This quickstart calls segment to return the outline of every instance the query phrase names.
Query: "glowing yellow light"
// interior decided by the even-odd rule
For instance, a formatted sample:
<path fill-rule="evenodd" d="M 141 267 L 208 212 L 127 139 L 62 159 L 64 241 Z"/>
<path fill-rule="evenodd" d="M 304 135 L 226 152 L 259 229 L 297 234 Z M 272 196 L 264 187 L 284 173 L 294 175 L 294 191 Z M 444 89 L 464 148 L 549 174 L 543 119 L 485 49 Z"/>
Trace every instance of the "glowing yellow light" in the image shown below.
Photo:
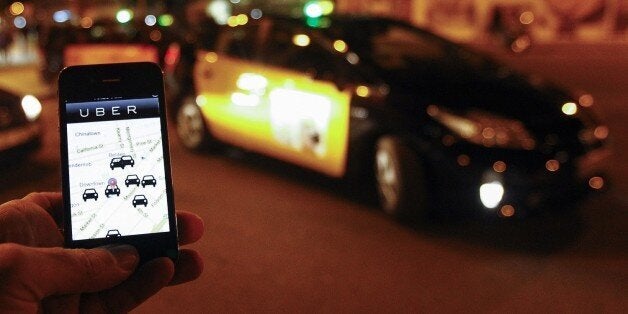
<path fill-rule="evenodd" d="M 470 159 L 468 155 L 462 154 L 457 157 L 457 162 L 459 165 L 464 167 L 469 165 L 470 163 Z"/>
<path fill-rule="evenodd" d="M 230 16 L 227 20 L 227 22 L 228 26 L 233 27 L 235 27 L 239 25 L 238 22 L 238 20 L 236 16 Z"/>
<path fill-rule="evenodd" d="M 504 172 L 507 168 L 507 166 L 505 162 L 501 161 L 498 161 L 493 164 L 493 170 L 496 172 L 500 173 Z"/>
<path fill-rule="evenodd" d="M 368 97 L 370 94 L 370 90 L 367 86 L 361 85 L 356 87 L 356 94 L 361 97 Z"/>
<path fill-rule="evenodd" d="M 214 52 L 209 52 L 205 54 L 204 60 L 210 63 L 214 63 L 218 61 L 218 54 Z"/>
<path fill-rule="evenodd" d="M 572 102 L 568 102 L 562 105 L 562 112 L 566 115 L 573 115 L 577 113 L 578 109 L 576 104 Z"/>
<path fill-rule="evenodd" d="M 263 76 L 257 74 L 251 73 L 242 73 L 239 77 L 236 83 L 237 87 L 243 90 L 249 91 L 253 91 L 261 93 L 266 88 L 268 84 L 268 80 Z"/>
<path fill-rule="evenodd" d="M 285 133 L 285 128 L 291 125 L 298 126 L 299 131 L 296 137 L 283 136 L 277 139 L 297 152 L 310 152 L 320 158 L 327 156 L 328 150 L 332 147 L 325 144 L 329 140 L 328 133 L 323 131 L 330 125 L 333 109 L 332 99 L 323 94 L 317 94 L 286 88 L 276 88 L 269 93 L 268 98 L 270 101 L 270 123 L 275 127 L 283 126 L 281 130 Z M 313 141 L 311 136 L 315 136 L 317 140 Z"/>
<path fill-rule="evenodd" d="M 485 183 L 481 185 L 479 189 L 480 199 L 483 205 L 487 208 L 496 208 L 501 201 L 504 195 L 505 190 L 501 182 L 496 180 L 494 181 Z"/>
<path fill-rule="evenodd" d="M 560 167 L 560 163 L 556 160 L 552 159 L 553 160 L 548 160 L 545 165 L 547 170 L 551 172 L 553 172 L 558 171 Z"/>
<path fill-rule="evenodd" d="M 598 176 L 596 176 L 591 178 L 590 177 L 588 184 L 589 182 L 589 186 L 594 189 L 599 190 L 603 188 L 605 183 L 603 178 Z"/>
<path fill-rule="evenodd" d="M 197 105 L 199 106 L 203 106 L 207 104 L 208 102 L 207 97 L 206 97 L 203 95 L 198 95 L 195 100 Z"/>
<path fill-rule="evenodd" d="M 308 35 L 302 34 L 296 34 L 298 35 L 294 35 L 292 40 L 294 45 L 302 47 L 305 47 L 309 45 L 310 43 L 310 38 Z"/>
<path fill-rule="evenodd" d="M 603 140 L 607 138 L 609 134 L 609 130 L 608 127 L 604 126 L 597 126 L 594 131 L 594 135 L 597 139 L 602 140 Z"/>
<path fill-rule="evenodd" d="M 31 95 L 27 95 L 22 98 L 21 105 L 23 110 L 26 117 L 29 121 L 34 121 L 38 119 L 40 115 L 42 110 L 42 106 L 39 100 L 35 96 Z"/>
<path fill-rule="evenodd" d="M 335 40 L 333 44 L 334 49 L 339 52 L 343 53 L 347 51 L 348 49 L 348 47 L 346 43 L 342 40 Z"/>
<path fill-rule="evenodd" d="M 515 208 L 511 205 L 505 205 L 501 207 L 500 212 L 501 215 L 506 218 L 514 216 L 515 212 Z"/>
<path fill-rule="evenodd" d="M 480 131 L 476 123 L 468 119 L 451 114 L 444 111 L 438 114 L 435 118 L 443 124 L 464 138 L 471 138 L 477 135 Z"/>
<path fill-rule="evenodd" d="M 323 16 L 324 15 L 328 15 L 332 13 L 334 9 L 334 5 L 332 1 L 326 0 L 324 1 L 319 1 L 318 3 L 322 11 Z"/>
<path fill-rule="evenodd" d="M 252 94 L 247 94 L 239 92 L 236 92 L 231 95 L 231 99 L 232 103 L 238 106 L 247 107 L 254 107 L 260 104 L 260 98 L 258 95 Z"/>
<path fill-rule="evenodd" d="M 25 8 L 22 2 L 13 2 L 10 7 L 9 10 L 11 14 L 16 16 L 21 14 L 23 13 Z"/>
<path fill-rule="evenodd" d="M 531 24 L 534 20 L 535 17 L 534 16 L 533 12 L 529 11 L 525 11 L 520 15 L 520 19 L 519 17 L 521 23 L 526 25 Z"/>
<path fill-rule="evenodd" d="M 93 20 L 89 17 L 83 17 L 80 22 L 81 27 L 86 29 L 92 27 L 93 23 Z"/>
<path fill-rule="evenodd" d="M 580 96 L 578 101 L 581 106 L 586 107 L 591 107 L 594 103 L 594 99 L 592 95 L 588 94 L 584 94 Z"/>
<path fill-rule="evenodd" d="M 240 14 L 236 16 L 237 21 L 238 25 L 244 25 L 248 23 L 248 16 L 244 14 Z"/>

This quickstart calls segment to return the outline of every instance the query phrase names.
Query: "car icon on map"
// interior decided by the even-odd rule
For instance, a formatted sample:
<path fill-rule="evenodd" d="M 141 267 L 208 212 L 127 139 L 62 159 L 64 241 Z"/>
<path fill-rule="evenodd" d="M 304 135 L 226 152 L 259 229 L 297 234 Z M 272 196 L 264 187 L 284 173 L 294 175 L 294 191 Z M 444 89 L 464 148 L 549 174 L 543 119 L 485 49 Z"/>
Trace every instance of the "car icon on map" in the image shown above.
<path fill-rule="evenodd" d="M 117 185 L 112 186 L 110 185 L 105 189 L 105 193 L 106 197 L 110 197 L 108 196 L 113 195 L 119 196 L 120 194 L 120 190 Z"/>
<path fill-rule="evenodd" d="M 134 161 L 132 157 L 128 155 L 125 155 L 125 156 L 113 158 L 110 163 L 110 167 L 113 171 L 114 168 L 120 168 L 124 169 L 126 165 L 134 166 Z"/>
<path fill-rule="evenodd" d="M 134 207 L 137 207 L 139 205 L 143 205 L 146 207 L 148 203 L 147 199 L 146 199 L 145 195 L 135 195 L 133 200 L 132 203 Z"/>
<path fill-rule="evenodd" d="M 141 181 L 142 187 L 144 187 L 148 185 L 152 185 L 154 188 L 156 185 L 156 180 L 153 175 L 145 175 L 142 179 L 142 183 Z"/>
<path fill-rule="evenodd" d="M 128 188 L 131 185 L 135 185 L 139 186 L 140 184 L 140 180 L 138 176 L 134 174 L 130 174 L 132 175 L 128 175 L 125 180 L 125 184 Z"/>
<path fill-rule="evenodd" d="M 106 235 L 106 238 L 120 237 L 121 235 L 119 231 L 120 230 L 114 229 L 110 230 L 109 229 Z"/>
<path fill-rule="evenodd" d="M 95 189 L 91 188 L 89 188 L 85 190 L 82 196 L 84 201 L 86 202 L 88 198 L 89 199 L 93 199 L 97 201 L 98 197 L 98 194 Z"/>

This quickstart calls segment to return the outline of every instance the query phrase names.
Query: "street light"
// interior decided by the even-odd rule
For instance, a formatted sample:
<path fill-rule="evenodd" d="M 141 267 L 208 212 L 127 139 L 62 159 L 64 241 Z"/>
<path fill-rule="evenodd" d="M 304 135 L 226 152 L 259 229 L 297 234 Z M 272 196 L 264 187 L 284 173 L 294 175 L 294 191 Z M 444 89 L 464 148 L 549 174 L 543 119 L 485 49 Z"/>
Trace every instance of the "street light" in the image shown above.
<path fill-rule="evenodd" d="M 116 19 L 118 22 L 123 24 L 129 22 L 133 17 L 133 13 L 131 10 L 127 9 L 121 9 L 123 10 L 119 10 L 116 14 Z"/>

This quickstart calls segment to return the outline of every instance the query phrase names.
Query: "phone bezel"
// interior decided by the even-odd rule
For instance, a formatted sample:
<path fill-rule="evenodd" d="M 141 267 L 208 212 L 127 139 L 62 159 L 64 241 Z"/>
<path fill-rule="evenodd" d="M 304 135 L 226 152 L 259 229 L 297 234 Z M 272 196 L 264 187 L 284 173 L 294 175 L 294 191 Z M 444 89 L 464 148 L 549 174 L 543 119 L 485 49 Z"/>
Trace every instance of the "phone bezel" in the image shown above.
<path fill-rule="evenodd" d="M 71 248 L 91 248 L 105 245 L 122 243 L 134 245 L 138 250 L 142 261 L 162 256 L 167 256 L 173 259 L 178 258 L 177 225 L 172 182 L 164 89 L 163 72 L 157 64 L 148 62 L 138 62 L 134 63 L 124 63 L 72 66 L 62 70 L 59 75 L 58 93 L 59 99 L 59 122 L 62 177 L 64 231 L 65 246 Z M 107 98 L 119 97 L 125 99 L 149 98 L 158 95 L 164 163 L 165 169 L 166 192 L 169 220 L 169 232 L 94 239 L 76 240 L 72 239 L 72 230 L 69 183 L 69 175 L 66 110 L 66 103 L 71 102 L 95 101 Z"/>

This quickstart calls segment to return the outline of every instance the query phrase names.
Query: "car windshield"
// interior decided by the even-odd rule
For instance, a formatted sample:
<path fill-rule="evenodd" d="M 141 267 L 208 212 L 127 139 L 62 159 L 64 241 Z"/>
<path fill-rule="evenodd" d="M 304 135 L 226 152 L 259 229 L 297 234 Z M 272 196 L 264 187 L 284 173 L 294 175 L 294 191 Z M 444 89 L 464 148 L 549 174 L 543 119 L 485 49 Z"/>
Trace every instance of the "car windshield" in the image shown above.
<path fill-rule="evenodd" d="M 420 62 L 445 62 L 452 61 L 451 57 L 464 59 L 466 63 L 474 67 L 482 66 L 486 64 L 487 59 L 452 43 L 406 24 L 387 20 L 356 19 L 350 21 L 340 20 L 338 24 L 341 27 L 332 27 L 327 30 L 328 36 L 340 38 L 346 41 L 351 51 L 355 52 L 360 58 L 360 62 L 366 63 L 370 66 L 381 69 L 388 70 L 406 69 Z M 360 32 L 352 31 L 359 28 Z"/>

